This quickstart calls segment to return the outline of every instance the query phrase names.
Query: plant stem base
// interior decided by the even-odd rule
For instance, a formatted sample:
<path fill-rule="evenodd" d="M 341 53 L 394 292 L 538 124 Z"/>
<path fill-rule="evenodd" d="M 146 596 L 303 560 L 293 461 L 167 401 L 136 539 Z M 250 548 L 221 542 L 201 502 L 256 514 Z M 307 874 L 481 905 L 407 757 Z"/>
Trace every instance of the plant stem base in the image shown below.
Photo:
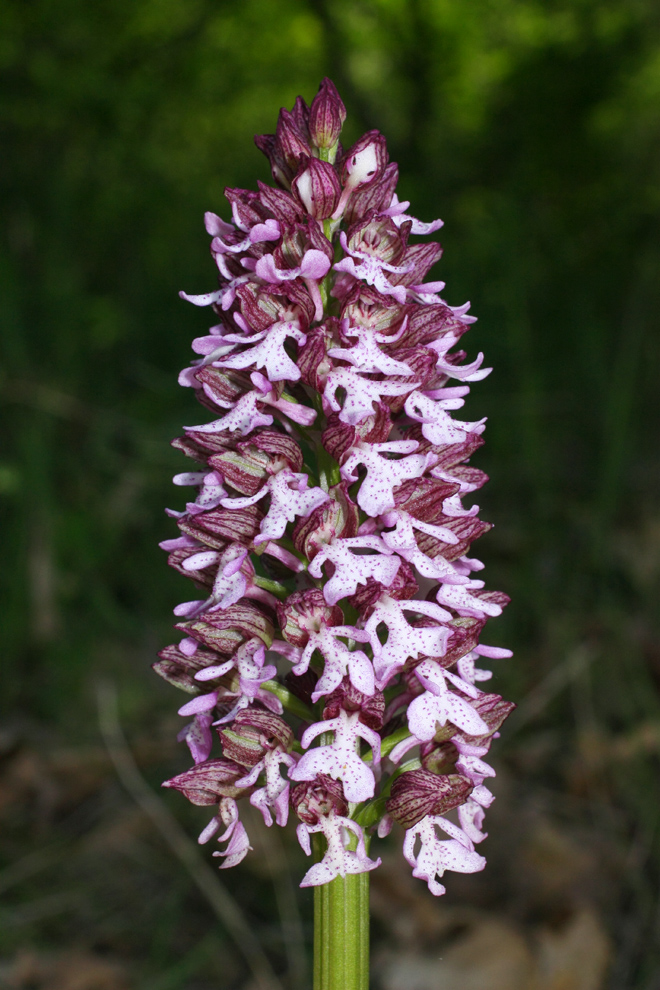
<path fill-rule="evenodd" d="M 314 888 L 314 990 L 368 990 L 369 980 L 369 872 L 334 878 L 330 883 Z"/>

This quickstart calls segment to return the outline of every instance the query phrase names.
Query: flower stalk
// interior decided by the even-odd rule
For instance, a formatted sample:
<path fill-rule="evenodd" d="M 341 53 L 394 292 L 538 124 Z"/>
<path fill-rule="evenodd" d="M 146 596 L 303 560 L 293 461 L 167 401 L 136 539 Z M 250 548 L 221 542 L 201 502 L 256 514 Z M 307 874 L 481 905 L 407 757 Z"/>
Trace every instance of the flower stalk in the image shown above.
<path fill-rule="evenodd" d="M 484 625 L 509 601 L 502 593 L 486 591 L 470 545 L 491 527 L 478 518 L 478 506 L 464 504 L 488 479 L 469 459 L 481 445 L 486 422 L 455 419 L 473 383 L 487 376 L 481 353 L 471 362 L 458 346 L 473 320 L 468 304 L 452 308 L 440 295 L 445 283 L 424 280 L 442 252 L 435 241 L 410 241 L 437 232 L 442 221 L 420 222 L 396 196 L 397 166 L 389 160 L 384 137 L 372 130 L 346 151 L 338 141 L 346 113 L 334 85 L 326 78 L 310 107 L 300 98 L 279 116 L 276 133 L 255 138 L 270 164 L 275 187 L 259 182 L 259 190 L 226 189 L 232 222 L 208 212 L 204 218 L 219 282 L 215 291 L 182 298 L 213 311 L 214 325 L 192 343 L 195 358 L 178 380 L 192 391 L 211 419 L 189 427 L 173 444 L 195 462 L 194 470 L 176 475 L 175 485 L 194 490 L 183 510 L 169 510 L 181 533 L 161 543 L 173 567 L 193 580 L 201 596 L 175 607 L 180 641 L 162 651 L 155 671 L 190 696 L 179 712 L 187 721 L 179 736 L 193 757 L 193 767 L 164 783 L 214 813 L 198 840 L 219 842 L 220 869 L 239 864 L 252 847 L 238 808 L 245 798 L 262 813 L 266 827 L 286 825 L 292 809 L 298 819 L 297 836 L 305 855 L 316 854 L 300 885 L 315 887 L 315 989 L 368 987 L 368 878 L 381 859 L 369 857 L 371 838 L 386 836 L 396 822 L 404 831 L 403 854 L 435 896 L 446 890 L 439 880 L 446 871 L 477 872 L 486 864 L 476 847 L 487 837 L 482 828 L 485 810 L 494 799 L 485 782 L 495 772 L 484 759 L 512 705 L 481 687 L 492 675 L 479 664 L 512 655 L 479 642 Z"/>
<path fill-rule="evenodd" d="M 369 982 L 369 872 L 344 876 L 337 876 L 334 880 L 314 888 L 314 955 L 313 990 L 368 990 Z"/>

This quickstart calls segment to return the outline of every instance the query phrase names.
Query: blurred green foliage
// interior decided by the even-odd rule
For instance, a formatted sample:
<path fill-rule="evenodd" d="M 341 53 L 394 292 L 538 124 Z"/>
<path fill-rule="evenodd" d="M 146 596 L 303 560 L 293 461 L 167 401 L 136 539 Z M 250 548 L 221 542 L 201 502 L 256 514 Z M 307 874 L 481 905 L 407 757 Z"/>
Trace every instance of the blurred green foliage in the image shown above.
<path fill-rule="evenodd" d="M 269 179 L 267 163 L 252 144 L 252 134 L 273 131 L 278 109 L 302 93 L 309 102 L 325 73 L 335 80 L 348 107 L 345 144 L 372 126 L 385 132 L 414 214 L 425 220 L 443 216 L 446 254 L 433 276 L 447 280 L 446 299 L 457 305 L 470 298 L 479 321 L 469 335 L 470 355 L 483 348 L 495 373 L 473 390 L 469 418 L 489 415 L 488 444 L 477 460 L 494 478 L 484 497 L 496 530 L 483 544 L 490 585 L 509 591 L 515 602 L 492 635 L 520 651 L 496 684 L 517 700 L 549 673 L 576 642 L 597 641 L 599 675 L 588 685 L 588 717 L 615 733 L 659 717 L 657 629 L 652 611 L 660 551 L 657 502 L 658 354 L 656 315 L 660 305 L 660 8 L 651 0 L 183 0 L 5 0 L 0 8 L 1 180 L 6 212 L 0 235 L 3 442 L 0 457 L 0 498 L 3 526 L 3 707 L 89 737 L 95 734 L 89 687 L 99 670 L 122 673 L 127 718 L 137 718 L 176 699 L 148 671 L 148 661 L 169 638 L 169 608 L 184 594 L 180 578 L 169 572 L 155 543 L 173 532 L 161 509 L 175 501 L 169 478 L 182 462 L 167 444 L 195 414 L 189 393 L 176 387 L 176 372 L 189 360 L 189 340 L 206 330 L 206 316 L 179 301 L 176 290 L 208 291 L 215 282 L 201 219 L 206 208 L 228 215 L 222 188 Z M 623 773 L 614 796 L 657 846 L 659 789 L 656 756 Z M 560 699 L 541 716 L 551 729 L 572 735 L 577 718 Z"/>

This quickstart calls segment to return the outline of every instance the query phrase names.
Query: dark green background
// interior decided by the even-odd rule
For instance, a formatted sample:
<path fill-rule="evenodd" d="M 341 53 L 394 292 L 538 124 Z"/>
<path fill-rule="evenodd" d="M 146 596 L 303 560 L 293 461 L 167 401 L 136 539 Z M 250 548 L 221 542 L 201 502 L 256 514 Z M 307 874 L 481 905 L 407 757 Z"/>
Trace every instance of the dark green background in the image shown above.
<path fill-rule="evenodd" d="M 208 315 L 179 301 L 177 291 L 206 292 L 216 284 L 201 218 L 207 208 L 229 217 L 222 187 L 269 181 L 268 163 L 253 146 L 252 134 L 273 131 L 279 107 L 313 96 L 323 75 L 331 75 L 348 106 L 345 144 L 373 126 L 384 132 L 401 173 L 400 192 L 423 221 L 442 216 L 445 254 L 432 277 L 446 279 L 449 303 L 470 301 L 479 320 L 466 339 L 470 358 L 481 348 L 495 372 L 472 391 L 467 418 L 488 415 L 487 445 L 476 460 L 493 478 L 480 503 L 495 528 L 479 548 L 490 586 L 508 591 L 514 602 L 486 640 L 512 646 L 517 656 L 497 669 L 496 688 L 523 706 L 499 747 L 517 793 L 552 794 L 553 816 L 605 838 L 626 862 L 600 908 L 615 945 L 611 986 L 656 990 L 660 800 L 660 648 L 656 615 L 660 553 L 657 312 L 660 301 L 660 8 L 650 0 L 235 0 L 4 0 L 0 12 L 2 228 L 0 232 L 0 306 L 2 325 L 0 500 L 2 515 L 2 736 L 7 767 L 18 753 L 99 744 L 93 686 L 103 674 L 118 681 L 125 729 L 135 739 L 175 732 L 178 696 L 148 671 L 155 651 L 169 641 L 170 608 L 190 593 L 155 544 L 175 532 L 162 507 L 182 502 L 169 479 L 185 466 L 167 442 L 198 415 L 189 391 L 176 387 L 176 372 L 189 361 L 189 340 L 206 331 Z M 75 842 L 89 823 L 74 801 L 40 818 L 38 804 L 10 805 L 2 854 L 6 863 L 60 837 Z M 147 932 L 119 949 L 143 979 L 168 970 L 185 951 L 166 933 L 150 941 L 163 916 L 132 919 L 119 894 L 115 929 Z M 51 946 L 74 941 L 75 911 L 9 929 L 0 946 L 7 959 L 24 944 Z M 7 894 L 8 912 L 58 886 L 51 874 Z M 186 756 L 171 751 L 149 772 L 153 783 L 183 767 Z M 168 907 L 172 931 L 180 931 L 185 892 Z M 167 853 L 160 850 L 154 889 L 167 890 Z M 104 799 L 92 790 L 81 802 L 120 801 L 109 774 Z M 162 986 L 207 987 L 184 976 Z"/>

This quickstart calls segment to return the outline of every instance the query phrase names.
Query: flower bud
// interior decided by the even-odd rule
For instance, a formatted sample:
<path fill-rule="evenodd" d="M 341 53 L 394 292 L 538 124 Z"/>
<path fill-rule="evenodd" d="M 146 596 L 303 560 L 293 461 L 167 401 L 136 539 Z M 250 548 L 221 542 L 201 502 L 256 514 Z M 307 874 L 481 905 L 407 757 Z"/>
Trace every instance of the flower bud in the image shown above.
<path fill-rule="evenodd" d="M 293 741 L 293 732 L 283 719 L 271 712 L 250 708 L 239 712 L 231 726 L 220 731 L 224 757 L 246 767 L 252 767 L 262 759 L 266 751 L 278 747 L 286 752 L 290 751 Z"/>
<path fill-rule="evenodd" d="M 276 130 L 276 149 L 286 164 L 289 172 L 289 181 L 293 176 L 297 169 L 301 157 L 311 157 L 311 149 L 300 130 L 296 120 L 297 115 L 282 108 L 279 115 Z"/>
<path fill-rule="evenodd" d="M 305 208 L 307 212 L 317 220 L 323 220 L 331 216 L 337 205 L 341 192 L 340 184 L 334 167 L 330 164 L 315 158 L 301 161 L 297 174 L 292 183 L 292 191 Z"/>
<path fill-rule="evenodd" d="M 346 109 L 332 81 L 326 77 L 322 82 L 318 91 L 311 104 L 308 123 L 310 139 L 315 146 L 320 150 L 330 151 L 338 142 L 341 130 L 346 118 Z"/>
<path fill-rule="evenodd" d="M 299 818 L 307 824 L 314 825 L 318 823 L 321 817 L 327 816 L 333 811 L 340 816 L 345 816 L 348 811 L 348 804 L 344 796 L 342 783 L 324 774 L 318 774 L 314 780 L 302 782 L 294 787 L 291 792 L 291 803 Z"/>
<path fill-rule="evenodd" d="M 163 787 L 174 788 L 183 793 L 192 804 L 199 806 L 207 806 L 215 804 L 223 797 L 234 798 L 244 793 L 244 789 L 235 787 L 234 782 L 245 774 L 245 768 L 225 759 L 214 759 L 205 761 L 182 773 L 164 782 Z"/>
<path fill-rule="evenodd" d="M 423 768 L 402 773 L 394 782 L 386 806 L 387 811 L 395 821 L 407 829 L 411 828 L 427 815 L 442 815 L 464 803 L 473 789 L 473 782 L 461 774 L 437 775 Z"/>
<path fill-rule="evenodd" d="M 307 518 L 300 518 L 293 531 L 292 538 L 296 549 L 301 552 L 311 561 L 322 548 L 334 538 L 349 538 L 357 535 L 359 524 L 359 508 L 348 496 L 348 484 L 343 482 L 329 489 L 330 500 L 315 508 Z"/>
<path fill-rule="evenodd" d="M 295 646 L 303 647 L 307 644 L 310 632 L 317 632 L 325 626 L 339 625 L 343 623 L 343 614 L 340 607 L 327 605 L 323 593 L 320 589 L 313 588 L 302 592 L 295 592 L 288 597 L 286 601 L 277 605 L 278 620 L 284 639 Z"/>

